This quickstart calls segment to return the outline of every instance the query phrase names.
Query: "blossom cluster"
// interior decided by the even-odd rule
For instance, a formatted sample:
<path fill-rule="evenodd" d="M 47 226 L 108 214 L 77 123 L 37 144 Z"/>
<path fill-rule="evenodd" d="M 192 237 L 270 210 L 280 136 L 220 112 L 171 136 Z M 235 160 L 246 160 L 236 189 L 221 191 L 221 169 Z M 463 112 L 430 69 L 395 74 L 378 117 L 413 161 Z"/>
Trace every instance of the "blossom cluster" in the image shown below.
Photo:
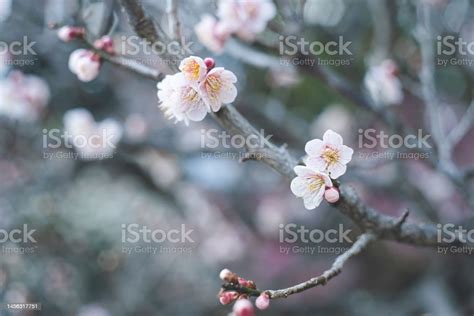
<path fill-rule="evenodd" d="M 219 294 L 219 300 L 221 304 L 226 305 L 234 303 L 232 316 L 255 316 L 255 311 L 253 305 L 249 299 L 249 295 L 232 290 L 226 290 L 222 288 Z M 223 269 L 219 275 L 220 279 L 228 285 L 242 288 L 248 290 L 256 290 L 256 286 L 254 282 L 240 277 L 236 274 L 227 269 Z M 267 292 L 262 292 L 256 300 L 255 304 L 258 309 L 263 310 L 268 308 L 270 303 L 270 298 Z"/>
<path fill-rule="evenodd" d="M 4 79 L 0 80 L 0 114 L 15 120 L 25 121 L 30 122 L 35 121 L 41 118 L 48 103 L 50 98 L 50 91 L 47 83 L 42 79 L 36 76 L 25 74 L 17 70 L 8 72 L 10 73 Z"/>
<path fill-rule="evenodd" d="M 398 68 L 394 61 L 390 60 L 384 60 L 381 64 L 370 67 L 364 79 L 364 83 L 371 97 L 376 104 L 377 105 L 395 105 L 400 104 L 403 100 L 403 95 L 402 84 L 397 76 L 398 72 Z"/>
<path fill-rule="evenodd" d="M 230 103 L 234 101 L 237 95 L 237 90 L 234 84 L 237 80 L 236 76 L 232 72 L 221 67 L 214 68 L 215 64 L 214 60 L 208 57 L 204 60 L 199 57 L 191 56 L 181 61 L 179 68 L 181 71 L 173 75 L 167 75 L 162 81 L 157 84 L 160 107 L 168 118 L 178 121 L 184 121 L 187 126 L 190 121 L 202 121 L 208 112 L 218 112 L 222 105 Z"/>
<path fill-rule="evenodd" d="M 221 53 L 229 37 L 234 34 L 240 38 L 247 41 L 253 41 L 256 35 L 264 30 L 267 24 L 276 14 L 276 8 L 271 0 L 220 0 L 218 3 L 217 20 L 214 16 L 207 14 L 202 16 L 201 20 L 195 27 L 195 31 L 200 42 L 210 50 L 216 53 Z"/>
<path fill-rule="evenodd" d="M 88 82 L 94 80 L 99 74 L 101 63 L 100 55 L 91 50 L 85 49 L 77 49 L 70 54 L 68 65 L 71 72 L 77 75 L 78 79 L 84 82 Z M 57 35 L 62 41 L 69 42 L 75 39 L 80 39 L 85 37 L 85 29 L 81 27 L 69 26 L 63 26 L 58 30 Z M 95 41 L 93 46 L 96 49 L 107 53 L 113 55 L 115 54 L 114 45 L 112 39 L 107 36 L 103 36 Z"/>
<path fill-rule="evenodd" d="M 294 170 L 297 176 L 292 181 L 290 187 L 292 192 L 298 197 L 303 198 L 305 208 L 310 210 L 316 208 L 325 199 L 332 204 L 339 200 L 339 194 L 338 190 L 333 184 L 332 179 L 337 179 L 345 173 L 347 168 L 346 166 L 352 158 L 353 153 L 353 149 L 343 144 L 343 139 L 339 134 L 331 130 L 327 130 L 324 134 L 322 140 L 316 139 L 310 141 L 306 143 L 305 150 L 308 156 L 305 162 L 306 166 L 296 166 Z"/>

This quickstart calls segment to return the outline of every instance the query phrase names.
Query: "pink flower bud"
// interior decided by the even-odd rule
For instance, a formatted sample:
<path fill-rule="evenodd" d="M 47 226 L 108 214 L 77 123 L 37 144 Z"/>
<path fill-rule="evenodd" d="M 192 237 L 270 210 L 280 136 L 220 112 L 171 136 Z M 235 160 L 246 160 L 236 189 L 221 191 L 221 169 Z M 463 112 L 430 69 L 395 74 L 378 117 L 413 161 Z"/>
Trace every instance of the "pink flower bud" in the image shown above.
<path fill-rule="evenodd" d="M 246 287 L 251 287 L 248 285 L 250 285 L 249 281 L 243 278 L 239 277 L 238 280 L 238 282 L 241 286 Z"/>
<path fill-rule="evenodd" d="M 98 76 L 100 67 L 100 60 L 99 56 L 95 54 L 91 51 L 82 49 L 79 49 L 71 53 L 69 60 L 69 67 L 72 72 L 82 81 L 87 82 L 94 80 Z"/>
<path fill-rule="evenodd" d="M 224 292 L 219 296 L 219 300 L 222 305 L 227 305 L 231 303 L 238 298 L 238 293 L 234 291 L 226 291 L 228 292 Z"/>
<path fill-rule="evenodd" d="M 251 302 L 247 299 L 241 299 L 237 300 L 233 307 L 233 310 L 234 316 L 254 316 L 255 314 L 254 308 Z"/>
<path fill-rule="evenodd" d="M 99 39 L 94 42 L 94 47 L 99 50 L 101 50 L 107 53 L 111 54 L 115 54 L 114 46 L 112 38 L 109 37 L 109 36 L 105 36 Z"/>
<path fill-rule="evenodd" d="M 224 281 L 228 281 L 232 274 L 232 272 L 228 269 L 223 269 L 219 274 L 219 278 Z"/>
<path fill-rule="evenodd" d="M 212 58 L 208 57 L 204 59 L 204 62 L 206 66 L 208 71 L 212 69 L 213 67 L 214 69 L 215 64 L 215 60 Z"/>
<path fill-rule="evenodd" d="M 84 28 L 80 27 L 64 26 L 57 31 L 58 36 L 62 41 L 69 42 L 76 38 L 82 37 L 84 34 Z"/>
<path fill-rule="evenodd" d="M 268 308 L 270 303 L 270 299 L 268 294 L 265 291 L 264 293 L 260 293 L 262 294 L 256 299 L 256 307 L 261 310 L 264 310 Z"/>
<path fill-rule="evenodd" d="M 339 191 L 338 189 L 334 187 L 327 188 L 324 194 L 324 198 L 330 203 L 334 203 L 338 201 L 340 197 Z"/>

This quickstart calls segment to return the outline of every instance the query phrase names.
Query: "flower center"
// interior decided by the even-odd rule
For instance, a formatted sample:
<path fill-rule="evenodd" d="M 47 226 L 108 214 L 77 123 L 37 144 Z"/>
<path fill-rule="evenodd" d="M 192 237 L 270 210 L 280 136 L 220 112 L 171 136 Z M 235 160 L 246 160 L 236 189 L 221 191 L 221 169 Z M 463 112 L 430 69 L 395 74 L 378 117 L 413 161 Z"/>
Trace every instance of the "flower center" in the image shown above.
<path fill-rule="evenodd" d="M 184 100 L 188 103 L 193 104 L 197 103 L 200 99 L 200 97 L 197 91 L 190 87 L 188 89 L 184 91 L 184 97 L 183 95 Z"/>
<path fill-rule="evenodd" d="M 325 185 L 324 179 L 318 176 L 310 176 L 307 178 L 308 182 L 308 189 L 311 191 L 316 191 L 318 190 Z"/>
<path fill-rule="evenodd" d="M 332 165 L 338 162 L 340 158 L 340 156 L 338 151 L 330 147 L 326 147 L 323 152 L 322 157 L 328 165 Z"/>
<path fill-rule="evenodd" d="M 199 78 L 200 66 L 195 60 L 191 61 L 184 66 L 184 72 L 189 73 L 192 80 L 198 80 Z"/>
<path fill-rule="evenodd" d="M 219 77 L 213 76 L 211 75 L 206 78 L 206 89 L 208 93 L 208 96 L 213 100 L 217 99 L 218 96 L 222 86 L 222 82 Z"/>

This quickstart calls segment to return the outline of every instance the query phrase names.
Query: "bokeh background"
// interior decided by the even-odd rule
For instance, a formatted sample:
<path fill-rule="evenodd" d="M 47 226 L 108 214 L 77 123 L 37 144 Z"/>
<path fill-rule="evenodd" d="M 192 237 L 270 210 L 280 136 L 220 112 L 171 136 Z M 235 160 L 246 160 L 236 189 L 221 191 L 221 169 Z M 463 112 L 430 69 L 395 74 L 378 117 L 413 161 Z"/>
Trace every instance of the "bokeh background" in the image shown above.
<path fill-rule="evenodd" d="M 133 34 L 117 1 L 0 0 L 0 42 L 9 43 L 27 38 L 36 54 L 3 55 L 1 89 L 17 76 L 21 86 L 30 74 L 42 79 L 49 88 L 17 87 L 13 91 L 41 89 L 35 96 L 47 104 L 18 105 L 20 98 L 0 92 L 0 228 L 8 231 L 28 224 L 38 242 L 24 245 L 2 243 L 1 247 L 32 247 L 32 253 L 9 253 L 3 248 L 0 257 L 0 299 L 1 303 L 41 302 L 42 311 L 22 312 L 0 311 L 0 315 L 78 315 L 82 316 L 133 315 L 228 315 L 232 308 L 220 306 L 216 296 L 220 286 L 219 271 L 225 267 L 255 281 L 259 288 L 275 289 L 291 285 L 318 275 L 331 265 L 337 253 L 281 253 L 280 226 L 291 223 L 313 229 L 337 229 L 341 223 L 356 238 L 358 228 L 325 202 L 315 212 L 304 209 L 302 201 L 291 194 L 288 181 L 263 164 L 253 161 L 242 163 L 228 155 L 242 150 L 202 146 L 203 132 L 221 128 L 209 117 L 188 127 L 166 119 L 158 107 L 156 82 L 105 62 L 96 80 L 82 83 L 68 68 L 69 53 L 86 45 L 82 41 L 61 42 L 49 23 L 87 26 L 91 40 L 107 33 L 117 42 Z M 179 9 L 183 35 L 191 42 L 194 56 L 214 56 L 216 62 L 237 74 L 239 94 L 234 105 L 257 129 L 263 128 L 276 144 L 286 144 L 295 157 L 304 155 L 304 144 L 330 128 L 340 133 L 356 153 L 343 179 L 354 186 L 364 202 L 386 214 L 397 216 L 407 208 L 411 211 L 410 220 L 460 224 L 472 229 L 472 210 L 461 193 L 445 175 L 429 167 L 424 159 L 364 159 L 359 157 L 358 129 L 390 130 L 378 115 L 337 92 L 332 85 L 324 82 L 312 67 L 290 67 L 278 62 L 282 56 L 271 50 L 281 31 L 312 41 L 338 40 L 339 35 L 352 42 L 349 65 L 328 67 L 335 73 L 343 76 L 357 93 L 367 96 L 363 80 L 372 65 L 389 58 L 397 63 L 404 96 L 401 104 L 377 110 L 397 115 L 407 127 L 430 133 L 418 75 L 421 66 L 420 49 L 414 34 L 417 22 L 417 2 L 430 6 L 435 37 L 452 35 L 474 43 L 474 4 L 466 0 L 381 1 L 339 0 L 274 1 L 279 12 L 254 44 L 232 39 L 222 55 L 214 55 L 199 43 L 193 29 L 203 13 L 216 14 L 216 2 L 180 0 Z M 473 255 L 440 254 L 433 250 L 381 241 L 347 264 L 342 274 L 323 287 L 271 303 L 271 308 L 259 315 L 465 315 L 474 313 Z M 44 148 L 44 130 L 64 129 L 63 114 L 74 108 L 86 108 L 98 122 L 113 117 L 123 128 L 123 135 L 113 158 L 87 161 L 65 157 L 45 158 L 45 152 L 75 152 L 69 148 Z M 444 130 L 448 131 L 458 124 L 473 96 L 473 65 L 434 66 L 434 78 Z M 123 253 L 122 225 L 133 223 L 164 231 L 184 226 L 192 231 L 193 242 L 153 244 L 170 248 L 171 253 Z M 473 165 L 474 132 L 469 130 L 453 150 L 453 161 L 463 170 Z M 147 13 L 166 26 L 165 1 L 143 1 Z M 140 54 L 130 57 L 158 70 L 162 65 L 152 55 Z M 306 244 L 301 241 L 289 246 L 343 248 L 350 244 Z M 30 106 L 35 115 L 14 112 L 22 106 Z M 473 55 L 457 56 L 474 62 Z M 339 58 L 327 55 L 324 60 Z"/>

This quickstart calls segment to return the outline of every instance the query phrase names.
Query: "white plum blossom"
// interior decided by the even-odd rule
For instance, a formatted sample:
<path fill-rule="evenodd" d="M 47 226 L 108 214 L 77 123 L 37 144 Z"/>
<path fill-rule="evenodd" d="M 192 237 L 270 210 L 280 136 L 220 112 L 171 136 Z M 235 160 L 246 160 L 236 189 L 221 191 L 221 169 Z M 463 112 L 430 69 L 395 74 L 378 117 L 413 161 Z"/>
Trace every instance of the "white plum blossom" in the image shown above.
<path fill-rule="evenodd" d="M 256 35 L 264 30 L 269 20 L 271 20 L 276 14 L 276 8 L 274 4 L 271 0 L 220 0 L 218 4 L 218 10 L 217 14 L 228 30 L 236 34 L 241 38 L 248 41 L 254 40 Z"/>
<path fill-rule="evenodd" d="M 92 51 L 84 49 L 78 49 L 71 53 L 68 64 L 69 68 L 72 73 L 76 74 L 79 80 L 86 82 L 92 81 L 98 76 L 100 67 L 100 60 L 99 56 Z"/>
<path fill-rule="evenodd" d="M 38 120 L 43 113 L 50 99 L 50 91 L 46 82 L 42 79 L 33 75 L 26 75 L 19 71 L 12 71 L 7 78 L 0 81 L 0 114 L 16 120 L 31 122 Z"/>
<path fill-rule="evenodd" d="M 220 109 L 222 105 L 233 102 L 237 95 L 237 90 L 234 84 L 237 80 L 236 76 L 231 72 L 220 67 L 211 69 L 205 65 L 213 65 L 213 60 L 206 62 L 198 57 L 193 56 L 185 59 L 181 62 L 180 67 L 181 72 L 173 75 L 166 76 L 157 86 L 158 90 L 157 94 L 160 102 L 160 107 L 163 111 L 166 117 L 180 121 L 184 121 L 187 126 L 190 121 L 201 121 L 211 111 L 216 112 Z"/>
<path fill-rule="evenodd" d="M 206 75 L 207 69 L 206 65 L 203 59 L 199 57 L 194 56 L 190 56 L 182 60 L 179 66 L 179 70 L 182 72 L 186 80 L 193 84 L 199 84 L 203 80 Z"/>
<path fill-rule="evenodd" d="M 186 125 L 189 125 L 189 121 L 201 121 L 206 115 L 209 110 L 209 108 L 204 102 L 197 88 L 186 80 L 184 73 L 178 73 L 176 74 L 167 76 L 157 85 L 158 89 L 158 97 L 160 101 L 160 107 L 167 118 L 176 120 L 176 122 L 180 121 L 184 121 Z"/>
<path fill-rule="evenodd" d="M 343 139 L 339 134 L 331 130 L 327 130 L 323 136 L 323 140 L 317 139 L 312 140 L 306 143 L 305 150 L 308 155 L 306 162 L 306 165 L 318 171 L 326 172 L 334 179 L 336 179 L 345 173 L 347 164 L 351 161 L 353 153 L 353 149 L 343 144 Z"/>
<path fill-rule="evenodd" d="M 397 65 L 391 60 L 385 60 L 379 65 L 370 67 L 364 79 L 364 83 L 371 97 L 377 105 L 395 105 L 400 104 L 403 100 L 403 94 L 402 85 L 397 75 Z"/>
<path fill-rule="evenodd" d="M 329 188 L 333 186 L 331 179 L 326 173 L 313 169 L 307 166 L 296 166 L 294 170 L 297 176 L 292 181 L 290 187 L 294 195 L 303 198 L 305 209 L 311 210 L 319 206 L 323 199 L 326 188 Z"/>
<path fill-rule="evenodd" d="M 230 103 L 234 101 L 237 95 L 237 90 L 234 84 L 237 80 L 236 76 L 232 72 L 225 69 L 221 67 L 217 67 L 209 71 L 207 75 L 201 84 L 200 88 L 202 92 L 203 98 L 206 104 L 211 107 L 212 111 L 217 112 L 221 108 L 222 104 L 226 104 Z"/>
<path fill-rule="evenodd" d="M 201 20 L 195 27 L 195 32 L 200 42 L 205 46 L 211 51 L 217 54 L 222 53 L 226 42 L 230 35 L 230 33 L 227 29 L 225 25 L 219 21 L 212 15 L 207 14 L 202 16 Z"/>
<path fill-rule="evenodd" d="M 111 158 L 123 134 L 123 128 L 118 122 L 113 119 L 108 118 L 100 122 L 96 122 L 91 114 L 88 110 L 81 108 L 70 110 L 65 113 L 63 119 L 64 127 L 69 140 L 72 144 L 81 159 L 90 160 L 107 158 Z"/>

